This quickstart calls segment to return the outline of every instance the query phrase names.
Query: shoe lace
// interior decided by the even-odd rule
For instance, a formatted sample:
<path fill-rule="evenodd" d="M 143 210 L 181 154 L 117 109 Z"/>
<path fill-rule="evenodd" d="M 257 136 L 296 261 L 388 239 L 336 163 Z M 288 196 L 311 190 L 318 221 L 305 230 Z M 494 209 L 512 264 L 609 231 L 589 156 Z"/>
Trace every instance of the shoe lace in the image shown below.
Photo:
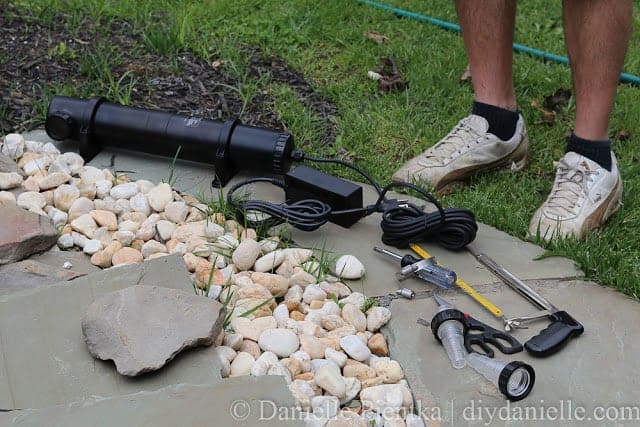
<path fill-rule="evenodd" d="M 467 120 L 461 120 L 441 141 L 425 153 L 425 160 L 431 160 L 440 163 L 445 161 L 456 153 L 461 153 L 471 148 L 471 142 L 478 143 L 485 135 L 481 134 L 477 129 L 469 125 Z"/>
<path fill-rule="evenodd" d="M 558 164 L 555 183 L 548 198 L 547 204 L 548 212 L 559 217 L 563 217 L 576 214 L 580 210 L 588 192 L 590 185 L 593 181 L 593 176 L 598 172 L 589 169 L 588 165 L 583 162 L 577 165 L 570 165 L 562 158 Z"/>

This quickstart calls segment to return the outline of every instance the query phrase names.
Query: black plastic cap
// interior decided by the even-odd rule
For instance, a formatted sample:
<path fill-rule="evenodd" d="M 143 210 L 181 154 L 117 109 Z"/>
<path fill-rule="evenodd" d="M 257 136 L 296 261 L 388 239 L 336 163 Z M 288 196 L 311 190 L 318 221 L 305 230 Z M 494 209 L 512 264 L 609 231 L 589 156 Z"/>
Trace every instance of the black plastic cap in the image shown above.
<path fill-rule="evenodd" d="M 60 111 L 56 111 L 47 115 L 45 125 L 45 129 L 49 137 L 55 140 L 62 141 L 70 138 L 74 134 L 76 125 L 74 120 L 68 112 Z"/>
<path fill-rule="evenodd" d="M 535 372 L 532 366 L 520 361 L 513 361 L 506 365 L 500 373 L 498 384 L 499 390 L 511 401 L 518 401 L 527 397 L 535 384 Z M 529 373 L 530 381 L 528 387 L 524 392 L 516 396 L 508 394 L 507 386 L 511 375 L 519 368 L 525 369 Z"/>
<path fill-rule="evenodd" d="M 292 135 L 288 133 L 279 133 L 274 145 L 272 163 L 273 172 L 277 174 L 284 174 L 289 170 L 291 163 L 291 154 L 294 144 Z"/>
<path fill-rule="evenodd" d="M 463 326 L 463 334 L 466 335 L 468 330 L 468 325 L 467 318 L 464 313 L 456 309 L 448 309 L 437 313 L 432 319 L 430 324 L 432 332 L 435 338 L 441 343 L 441 340 L 438 336 L 438 330 L 441 324 L 446 321 L 453 320 L 459 321 Z"/>

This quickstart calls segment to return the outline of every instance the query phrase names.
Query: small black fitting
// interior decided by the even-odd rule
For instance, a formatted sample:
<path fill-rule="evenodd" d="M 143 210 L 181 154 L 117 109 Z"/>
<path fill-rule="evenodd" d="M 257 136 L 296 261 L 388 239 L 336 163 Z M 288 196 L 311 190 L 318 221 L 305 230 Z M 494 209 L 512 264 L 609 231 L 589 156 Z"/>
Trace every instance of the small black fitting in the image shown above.
<path fill-rule="evenodd" d="M 501 372 L 499 376 L 498 387 L 501 393 L 505 395 L 510 401 L 518 401 L 523 399 L 528 396 L 534 385 L 535 381 L 535 372 L 532 366 L 520 361 L 513 361 L 506 365 Z M 529 376 L 529 382 L 526 389 L 523 392 L 513 396 L 509 391 L 507 386 L 510 378 L 515 371 L 521 368 L 526 370 Z"/>
<path fill-rule="evenodd" d="M 303 151 L 299 150 L 293 150 L 291 153 L 291 159 L 298 162 L 303 161 L 305 158 L 305 154 Z"/>
<path fill-rule="evenodd" d="M 438 335 L 438 330 L 441 324 L 445 322 L 450 320 L 454 320 L 462 323 L 463 327 L 463 336 L 467 334 L 469 327 L 467 320 L 467 316 L 459 310 L 455 309 L 447 309 L 437 313 L 432 319 L 430 324 L 432 332 L 435 338 L 441 343 L 441 340 Z"/>

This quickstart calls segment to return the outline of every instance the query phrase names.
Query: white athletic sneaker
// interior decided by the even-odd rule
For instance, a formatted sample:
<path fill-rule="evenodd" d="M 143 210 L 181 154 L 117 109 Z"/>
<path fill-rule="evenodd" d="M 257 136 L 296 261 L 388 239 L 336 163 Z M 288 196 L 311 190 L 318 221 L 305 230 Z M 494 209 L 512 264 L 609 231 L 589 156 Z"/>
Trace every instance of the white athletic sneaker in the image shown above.
<path fill-rule="evenodd" d="M 436 191 L 443 192 L 448 185 L 454 182 L 463 180 L 471 175 L 482 171 L 504 167 L 514 170 L 521 170 L 527 164 L 529 148 L 528 137 L 522 115 L 519 116 L 514 136 L 507 142 L 488 132 L 489 124 L 483 117 L 473 114 L 464 118 L 453 128 L 451 132 L 436 144 L 420 155 L 409 160 L 391 177 L 394 182 L 404 181 L 430 184 Z"/>
<path fill-rule="evenodd" d="M 622 182 L 615 156 L 612 152 L 612 168 L 611 173 L 595 162 L 583 156 L 573 152 L 569 152 L 558 162 L 555 180 L 548 198 L 535 213 L 530 224 L 529 234 L 534 237 L 538 235 L 545 240 L 550 240 L 555 236 L 564 236 L 573 235 L 578 239 L 582 238 L 587 231 L 600 227 L 612 215 L 618 210 L 622 202 Z"/>

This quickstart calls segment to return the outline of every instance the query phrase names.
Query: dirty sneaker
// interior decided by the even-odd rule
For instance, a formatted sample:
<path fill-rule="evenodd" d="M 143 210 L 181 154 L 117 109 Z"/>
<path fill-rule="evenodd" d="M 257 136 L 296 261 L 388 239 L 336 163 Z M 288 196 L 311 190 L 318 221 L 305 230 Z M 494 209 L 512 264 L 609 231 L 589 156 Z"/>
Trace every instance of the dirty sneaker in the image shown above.
<path fill-rule="evenodd" d="M 489 124 L 483 117 L 471 114 L 460 121 L 449 134 L 432 147 L 420 155 L 409 160 L 393 175 L 392 180 L 396 182 L 405 181 L 430 184 L 436 191 L 444 192 L 448 186 L 454 182 L 463 180 L 473 174 L 487 170 L 504 167 L 514 170 L 520 170 L 527 164 L 529 146 L 527 133 L 522 115 L 519 115 L 514 136 L 507 142 L 488 132 Z"/>
<path fill-rule="evenodd" d="M 597 163 L 583 156 L 573 152 L 567 152 L 557 165 L 555 181 L 547 199 L 535 213 L 530 224 L 529 233 L 534 237 L 538 235 L 545 240 L 550 240 L 555 236 L 564 236 L 573 235 L 578 239 L 582 238 L 587 231 L 595 229 L 604 224 L 609 217 L 620 208 L 622 200 L 622 183 L 615 156 L 612 152 L 612 168 L 611 173 Z"/>

